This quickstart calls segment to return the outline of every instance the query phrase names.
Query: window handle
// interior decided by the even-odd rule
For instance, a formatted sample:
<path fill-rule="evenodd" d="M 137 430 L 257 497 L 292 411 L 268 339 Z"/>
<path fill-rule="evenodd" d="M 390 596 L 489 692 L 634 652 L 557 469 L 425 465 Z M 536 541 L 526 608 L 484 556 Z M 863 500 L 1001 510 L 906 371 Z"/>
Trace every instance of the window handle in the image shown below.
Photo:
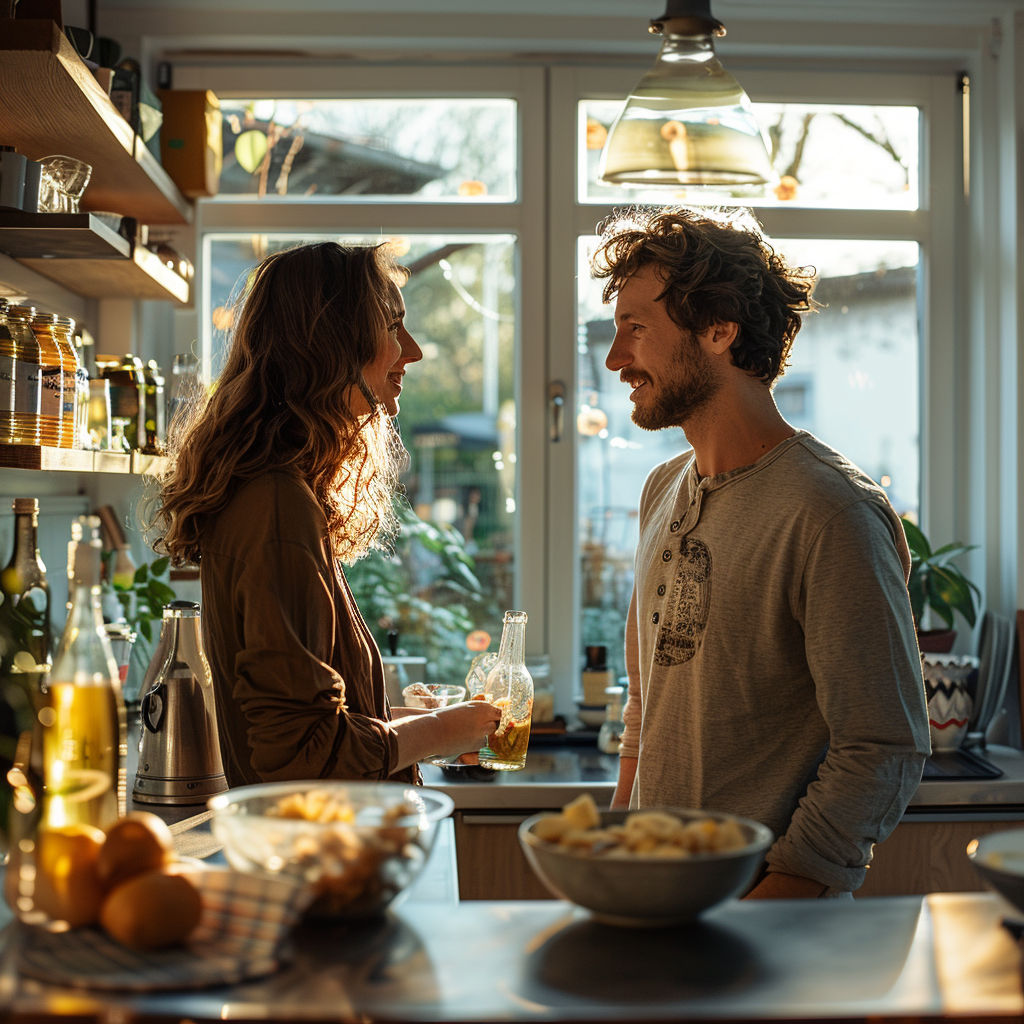
<path fill-rule="evenodd" d="M 549 385 L 548 395 L 551 414 L 551 424 L 550 433 L 551 441 L 556 443 L 561 440 L 563 429 L 563 423 L 566 388 L 562 381 L 552 381 Z"/>

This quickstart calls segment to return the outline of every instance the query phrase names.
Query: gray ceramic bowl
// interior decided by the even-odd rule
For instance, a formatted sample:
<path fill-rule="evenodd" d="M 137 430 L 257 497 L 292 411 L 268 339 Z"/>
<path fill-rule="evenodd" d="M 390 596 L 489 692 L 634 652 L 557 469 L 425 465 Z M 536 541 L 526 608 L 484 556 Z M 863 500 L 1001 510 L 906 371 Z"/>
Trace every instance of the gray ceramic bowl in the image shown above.
<path fill-rule="evenodd" d="M 590 910 L 596 919 L 612 924 L 642 927 L 674 925 L 692 920 L 706 910 L 742 892 L 750 884 L 774 838 L 769 828 L 752 820 L 718 812 L 672 808 L 650 808 L 675 815 L 684 821 L 706 817 L 718 821 L 735 820 L 741 825 L 749 841 L 745 847 L 720 853 L 694 854 L 687 858 L 669 859 L 640 856 L 613 859 L 576 848 L 567 848 L 538 838 L 532 828 L 548 812 L 531 816 L 520 825 L 519 840 L 529 863 L 544 885 L 554 894 Z M 600 812 L 601 827 L 624 822 L 629 811 Z"/>
<path fill-rule="evenodd" d="M 968 843 L 967 854 L 975 868 L 989 887 L 1001 895 L 1019 911 L 1024 914 L 1024 827 L 987 834 Z"/>

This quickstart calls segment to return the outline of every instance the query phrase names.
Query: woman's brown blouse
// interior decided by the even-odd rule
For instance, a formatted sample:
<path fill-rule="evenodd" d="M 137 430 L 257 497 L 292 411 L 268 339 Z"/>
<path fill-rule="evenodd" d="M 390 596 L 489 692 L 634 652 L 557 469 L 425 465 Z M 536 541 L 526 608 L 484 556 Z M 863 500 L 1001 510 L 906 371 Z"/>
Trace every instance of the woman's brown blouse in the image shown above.
<path fill-rule="evenodd" d="M 223 511 L 209 518 L 203 530 L 201 568 L 203 635 L 213 679 L 218 727 L 227 781 L 231 787 L 261 782 L 319 778 L 420 781 L 416 766 L 396 771 L 397 739 L 391 727 L 380 653 L 360 614 L 341 569 L 332 555 L 325 517 L 309 487 L 299 476 L 274 470 L 243 485 Z"/>

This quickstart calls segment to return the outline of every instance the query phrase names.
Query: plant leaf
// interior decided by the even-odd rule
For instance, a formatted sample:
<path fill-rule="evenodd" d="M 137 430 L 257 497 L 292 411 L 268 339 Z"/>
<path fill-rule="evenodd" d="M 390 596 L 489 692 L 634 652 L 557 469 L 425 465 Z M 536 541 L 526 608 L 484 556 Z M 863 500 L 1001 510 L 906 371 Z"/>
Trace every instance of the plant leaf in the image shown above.
<path fill-rule="evenodd" d="M 163 576 L 169 567 L 170 561 L 169 557 L 163 557 L 153 562 L 150 567 L 150 571 L 153 576 Z"/>
<path fill-rule="evenodd" d="M 923 560 L 929 558 L 932 553 L 929 543 L 918 526 L 906 518 L 901 518 L 908 546 L 913 557 Z"/>
<path fill-rule="evenodd" d="M 134 577 L 134 582 L 137 584 L 141 584 L 147 581 L 149 573 L 148 566 L 144 563 L 137 568 Z"/>
<path fill-rule="evenodd" d="M 268 148 L 268 142 L 266 134 L 261 131 L 253 129 L 242 133 L 235 139 L 234 153 L 239 165 L 250 174 L 255 172 L 259 167 L 265 156 Z"/>

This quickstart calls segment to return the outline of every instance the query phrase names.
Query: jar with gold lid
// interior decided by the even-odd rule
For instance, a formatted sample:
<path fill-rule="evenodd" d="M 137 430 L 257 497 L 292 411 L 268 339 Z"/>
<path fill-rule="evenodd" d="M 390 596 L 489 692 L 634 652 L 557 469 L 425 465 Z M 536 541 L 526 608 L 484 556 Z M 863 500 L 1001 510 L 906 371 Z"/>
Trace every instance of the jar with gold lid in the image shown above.
<path fill-rule="evenodd" d="M 145 421 L 145 381 L 142 360 L 127 353 L 123 358 L 97 356 L 96 364 L 99 377 L 110 380 L 111 416 L 124 420 L 124 436 L 130 448 L 140 450 L 146 447 L 148 440 Z"/>
<path fill-rule="evenodd" d="M 83 405 L 88 403 L 88 377 L 79 361 L 76 347 L 72 336 L 76 322 L 71 318 L 58 315 L 54 317 L 54 335 L 63 358 L 64 375 L 62 430 L 62 447 L 77 448 L 81 446 L 80 414 Z M 84 376 L 84 399 L 83 396 L 83 374 Z"/>
<path fill-rule="evenodd" d="M 40 347 L 30 326 L 36 309 L 31 306 L 11 305 L 0 299 L 0 397 L 0 443 L 19 445 L 40 446 L 40 414 L 41 392 Z"/>
<path fill-rule="evenodd" d="M 64 368 L 64 358 L 54 332 L 54 315 L 37 312 L 31 319 L 31 326 L 40 350 L 41 395 L 40 400 L 40 444 L 49 447 L 68 447 L 63 442 Z"/>

